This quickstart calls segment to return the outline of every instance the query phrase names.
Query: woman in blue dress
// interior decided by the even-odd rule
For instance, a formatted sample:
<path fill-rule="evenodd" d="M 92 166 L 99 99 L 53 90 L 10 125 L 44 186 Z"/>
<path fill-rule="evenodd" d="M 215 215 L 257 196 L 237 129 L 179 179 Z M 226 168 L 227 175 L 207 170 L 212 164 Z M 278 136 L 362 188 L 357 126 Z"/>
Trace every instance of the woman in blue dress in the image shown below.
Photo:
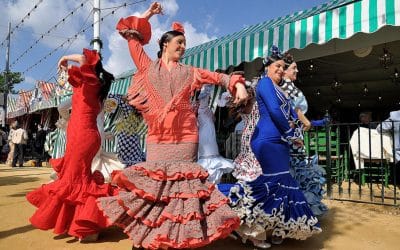
<path fill-rule="evenodd" d="M 283 238 L 291 238 L 304 240 L 312 235 L 321 231 L 318 221 L 307 204 L 306 200 L 297 183 L 289 173 L 289 146 L 288 141 L 301 144 L 301 133 L 292 128 L 297 121 L 297 116 L 292 109 L 290 100 L 278 85 L 281 81 L 285 65 L 283 58 L 277 47 L 273 46 L 271 50 L 271 55 L 266 58 L 265 63 L 267 75 L 259 80 L 256 91 L 256 99 L 259 107 L 260 117 L 251 140 L 251 147 L 261 166 L 263 174 L 253 181 L 248 182 L 240 181 L 232 186 L 227 185 L 219 185 L 220 190 L 229 196 L 231 206 L 238 214 L 241 219 L 241 227 L 239 231 L 243 241 L 247 239 L 251 240 L 255 246 L 262 248 L 269 248 L 267 243 L 262 244 L 268 231 L 272 230 L 272 237 Z"/>

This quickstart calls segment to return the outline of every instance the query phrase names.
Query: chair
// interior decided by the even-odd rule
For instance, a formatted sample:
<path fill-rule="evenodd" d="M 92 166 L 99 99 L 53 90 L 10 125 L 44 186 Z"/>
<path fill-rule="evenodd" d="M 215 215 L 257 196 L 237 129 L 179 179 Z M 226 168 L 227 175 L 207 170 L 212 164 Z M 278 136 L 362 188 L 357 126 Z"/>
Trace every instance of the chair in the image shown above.
<path fill-rule="evenodd" d="M 361 185 L 365 186 L 365 184 L 368 178 L 370 182 L 371 182 L 375 180 L 379 183 L 383 183 L 387 188 L 389 185 L 389 179 L 390 175 L 389 166 L 390 165 L 388 161 L 384 159 L 380 160 L 381 159 L 371 159 L 371 162 L 367 159 L 364 164 L 364 168 L 354 170 L 354 174 L 359 174 L 360 175 L 360 179 Z"/>
<path fill-rule="evenodd" d="M 332 132 L 332 127 L 324 127 L 326 128 L 313 129 L 306 133 L 304 138 L 304 142 L 306 147 L 306 151 L 308 155 L 318 154 L 318 163 L 327 170 L 329 164 L 330 175 L 331 179 L 334 179 L 339 185 L 347 176 L 347 171 L 346 171 L 348 162 L 347 159 L 347 151 L 341 152 L 340 143 L 340 134 L 339 127 L 336 127 Z"/>
<path fill-rule="evenodd" d="M 360 129 L 354 131 L 350 141 L 351 148 L 356 169 L 351 171 L 357 181 L 357 178 L 362 186 L 368 181 L 372 183 L 374 181 L 383 183 L 387 188 L 389 184 L 390 168 L 390 161 L 393 160 L 387 153 L 387 151 L 391 151 L 391 147 L 388 148 L 384 146 L 391 145 L 391 138 L 384 135 L 380 135 L 375 129 L 358 128 Z M 380 146 L 382 142 L 383 147 Z"/>

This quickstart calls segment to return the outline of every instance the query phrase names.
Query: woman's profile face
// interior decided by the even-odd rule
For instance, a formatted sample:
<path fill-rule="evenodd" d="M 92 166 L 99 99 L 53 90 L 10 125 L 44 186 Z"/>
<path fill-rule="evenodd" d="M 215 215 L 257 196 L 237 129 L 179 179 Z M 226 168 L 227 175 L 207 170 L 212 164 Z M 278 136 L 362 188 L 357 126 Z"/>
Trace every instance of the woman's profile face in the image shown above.
<path fill-rule="evenodd" d="M 280 83 L 281 82 L 284 71 L 285 63 L 283 60 L 277 60 L 269 65 L 268 67 L 267 65 L 267 76 L 276 84 Z"/>
<path fill-rule="evenodd" d="M 174 61 L 179 61 L 184 54 L 185 53 L 186 45 L 186 40 L 184 36 L 183 35 L 179 35 L 174 37 L 168 42 L 165 43 L 165 50 L 164 50 L 168 58 Z"/>
<path fill-rule="evenodd" d="M 297 77 L 298 70 L 296 62 L 293 62 L 293 63 L 289 65 L 289 67 L 285 70 L 284 75 L 285 73 L 285 79 L 290 79 L 288 80 L 294 81 L 298 78 Z"/>

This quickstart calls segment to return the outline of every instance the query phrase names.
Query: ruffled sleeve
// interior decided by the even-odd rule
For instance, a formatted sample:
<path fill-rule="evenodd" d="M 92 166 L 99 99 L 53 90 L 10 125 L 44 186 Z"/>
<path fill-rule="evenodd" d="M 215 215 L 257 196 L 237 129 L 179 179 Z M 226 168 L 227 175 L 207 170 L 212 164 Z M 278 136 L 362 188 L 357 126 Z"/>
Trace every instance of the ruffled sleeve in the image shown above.
<path fill-rule="evenodd" d="M 144 45 L 148 44 L 151 38 L 151 26 L 147 19 L 134 16 L 130 16 L 130 17 L 120 19 L 116 27 L 122 37 L 123 36 L 126 40 L 130 40 L 132 36 L 139 40 L 142 45 Z"/>
<path fill-rule="evenodd" d="M 307 112 L 308 108 L 308 103 L 305 97 L 302 93 L 301 90 L 299 94 L 299 95 L 293 99 L 293 104 L 295 109 L 300 109 L 303 114 L 305 114 Z"/>
<path fill-rule="evenodd" d="M 96 50 L 83 49 L 83 56 L 84 54 L 86 60 L 85 64 L 84 64 L 79 67 L 75 66 L 71 67 L 68 71 L 69 78 L 68 79 L 69 84 L 70 84 L 74 87 L 78 87 L 82 85 L 82 83 L 89 84 L 97 84 L 98 80 L 95 71 L 95 67 L 97 63 L 100 59 L 100 57 Z"/>
<path fill-rule="evenodd" d="M 201 89 L 202 85 L 207 84 L 222 85 L 226 88 L 227 88 L 233 97 L 236 93 L 236 89 L 235 85 L 239 83 L 244 85 L 245 84 L 245 80 L 243 76 L 241 75 L 232 75 L 230 76 L 222 73 L 212 72 L 211 72 L 207 70 L 198 68 L 194 68 L 194 78 L 195 78 L 192 84 L 192 90 L 197 90 Z"/>
<path fill-rule="evenodd" d="M 152 60 L 148 57 L 143 48 L 143 45 L 148 44 L 151 38 L 151 26 L 147 19 L 132 16 L 125 18 L 121 18 L 116 27 L 120 35 L 125 38 L 128 42 L 128 46 L 130 51 L 131 56 L 136 66 L 139 71 L 148 65 Z"/>

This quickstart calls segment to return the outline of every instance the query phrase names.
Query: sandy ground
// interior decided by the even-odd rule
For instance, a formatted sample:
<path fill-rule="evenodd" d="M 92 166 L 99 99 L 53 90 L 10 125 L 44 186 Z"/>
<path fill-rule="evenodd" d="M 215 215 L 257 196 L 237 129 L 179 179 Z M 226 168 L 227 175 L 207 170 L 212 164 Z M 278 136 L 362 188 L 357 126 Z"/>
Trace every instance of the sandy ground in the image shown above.
<path fill-rule="evenodd" d="M 99 241 L 95 243 L 83 244 L 71 237 L 64 237 L 56 236 L 50 231 L 43 231 L 33 228 L 27 220 L 36 209 L 25 200 L 25 194 L 49 180 L 50 168 L 31 168 L 27 167 L 14 169 L 0 164 L 0 249 L 12 250 L 17 249 L 110 249 L 131 249 L 131 242 L 122 232 L 115 228 L 108 229 L 101 233 Z M 330 209 L 329 213 L 321 219 L 322 233 L 305 241 L 287 240 L 280 246 L 273 246 L 273 249 L 393 249 L 399 249 L 400 235 L 400 209 L 393 207 L 327 200 L 326 203 Z M 224 239 L 202 249 L 227 249 L 231 250 L 248 249 L 254 249 L 249 245 L 243 245 L 237 241 L 230 239 Z"/>

